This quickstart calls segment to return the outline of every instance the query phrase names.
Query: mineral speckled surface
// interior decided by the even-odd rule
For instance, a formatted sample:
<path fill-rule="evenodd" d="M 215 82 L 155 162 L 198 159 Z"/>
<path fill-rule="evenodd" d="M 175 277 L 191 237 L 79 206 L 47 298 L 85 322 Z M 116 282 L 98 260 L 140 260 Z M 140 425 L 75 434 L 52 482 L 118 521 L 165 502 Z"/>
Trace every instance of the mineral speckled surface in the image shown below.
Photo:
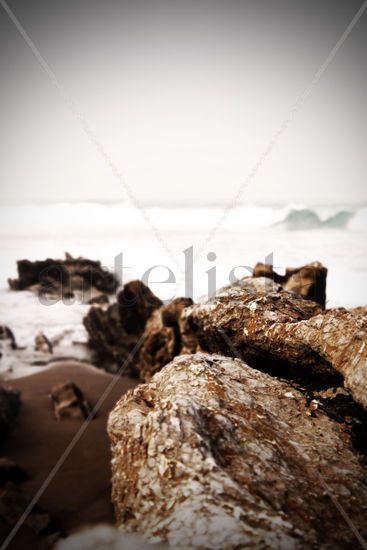
<path fill-rule="evenodd" d="M 153 377 L 150 383 L 139 386 L 122 397 L 109 417 L 108 429 L 112 447 L 112 495 L 118 525 L 125 530 L 139 533 L 151 541 L 168 542 L 171 548 L 237 550 L 243 548 L 315 549 L 358 548 L 355 535 L 340 514 L 341 507 L 362 537 L 367 537 L 367 491 L 365 471 L 359 454 L 352 450 L 350 440 L 343 424 L 334 422 L 288 383 L 251 368 L 238 359 L 202 353 L 179 356 Z"/>

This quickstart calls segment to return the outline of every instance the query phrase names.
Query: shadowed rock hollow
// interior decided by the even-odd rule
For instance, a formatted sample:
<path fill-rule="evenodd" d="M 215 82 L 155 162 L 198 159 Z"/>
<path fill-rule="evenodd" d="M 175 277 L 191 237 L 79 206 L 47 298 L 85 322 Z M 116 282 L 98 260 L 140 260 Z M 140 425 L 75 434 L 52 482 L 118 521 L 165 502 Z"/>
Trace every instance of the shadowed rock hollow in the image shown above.
<path fill-rule="evenodd" d="M 184 314 L 187 322 L 196 336 L 202 349 L 209 352 L 218 352 L 232 356 L 240 355 L 251 365 L 280 375 L 294 378 L 311 375 L 322 384 L 326 385 L 342 376 L 346 387 L 350 390 L 355 401 L 367 409 L 367 317 L 340 308 L 324 312 L 319 305 L 311 301 L 305 300 L 296 294 L 284 290 L 277 284 L 266 278 L 241 280 L 241 284 L 227 288 L 212 301 L 195 305 L 185 310 Z"/>

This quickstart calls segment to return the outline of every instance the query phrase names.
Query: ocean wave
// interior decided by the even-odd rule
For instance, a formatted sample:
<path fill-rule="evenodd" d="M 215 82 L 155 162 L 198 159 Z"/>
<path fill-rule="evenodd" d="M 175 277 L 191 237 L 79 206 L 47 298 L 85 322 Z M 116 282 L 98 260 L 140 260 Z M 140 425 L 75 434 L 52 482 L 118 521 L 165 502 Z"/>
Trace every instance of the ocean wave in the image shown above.
<path fill-rule="evenodd" d="M 339 211 L 330 216 L 326 217 L 326 219 L 322 219 L 318 213 L 310 209 L 292 209 L 282 221 L 275 225 L 280 225 L 289 230 L 305 230 L 327 228 L 345 229 L 351 220 L 355 215 L 355 213 L 350 211 L 345 210 Z"/>
<path fill-rule="evenodd" d="M 110 237 L 129 234 L 133 232 L 142 232 L 151 231 L 151 227 L 155 226 L 162 232 L 192 233 L 207 232 L 221 220 L 220 231 L 242 232 L 246 230 L 269 229 L 277 226 L 287 230 L 335 228 L 341 229 L 350 228 L 358 230 L 367 230 L 366 208 L 362 208 L 356 212 L 329 207 L 309 208 L 299 205 L 272 206 L 254 205 L 240 205 L 229 210 L 223 219 L 224 207 L 180 207 L 146 207 L 143 213 L 126 202 L 113 204 L 93 203 L 63 203 L 39 205 L 17 205 L 0 207 L 0 234 L 4 237 L 92 237 Z"/>

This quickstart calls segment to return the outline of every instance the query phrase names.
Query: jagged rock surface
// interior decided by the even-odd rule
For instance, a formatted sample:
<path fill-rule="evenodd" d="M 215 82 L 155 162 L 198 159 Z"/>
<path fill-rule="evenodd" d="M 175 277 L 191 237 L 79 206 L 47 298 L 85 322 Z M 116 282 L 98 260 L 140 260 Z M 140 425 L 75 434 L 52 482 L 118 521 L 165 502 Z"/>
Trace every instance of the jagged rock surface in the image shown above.
<path fill-rule="evenodd" d="M 319 262 L 310 263 L 298 268 L 287 268 L 284 276 L 278 274 L 273 270 L 273 266 L 259 262 L 256 265 L 253 272 L 253 277 L 266 277 L 271 279 L 277 283 L 281 284 L 285 290 L 295 292 L 304 298 L 315 301 L 325 308 L 326 300 L 326 287 L 327 269 Z"/>
<path fill-rule="evenodd" d="M 16 421 L 21 405 L 20 395 L 18 391 L 7 388 L 0 386 L 0 441 L 9 435 L 14 428 Z"/>
<path fill-rule="evenodd" d="M 110 415 L 108 428 L 112 446 L 113 498 L 118 526 L 158 541 L 167 541 L 172 548 L 233 550 L 241 548 L 321 549 L 350 548 L 357 545 L 355 536 L 336 508 L 341 505 L 362 537 L 366 537 L 367 490 L 365 472 L 358 456 L 351 451 L 350 442 L 342 424 L 334 422 L 318 409 L 312 410 L 304 396 L 286 383 L 249 367 L 239 360 L 199 353 L 195 355 L 180 356 L 153 377 L 150 383 L 141 385 L 121 398 Z"/>
<path fill-rule="evenodd" d="M 182 338 L 183 328 L 181 325 L 181 317 L 182 311 L 193 303 L 190 298 L 176 298 L 170 303 L 155 311 L 147 322 L 144 333 L 144 340 L 140 352 L 137 367 L 140 379 L 147 381 L 151 378 L 154 373 L 158 371 L 165 365 L 171 361 L 175 356 L 180 354 L 185 343 Z"/>
<path fill-rule="evenodd" d="M 367 319 L 345 310 L 331 310 L 325 313 L 315 302 L 305 300 L 293 293 L 285 291 L 277 284 L 269 280 L 259 278 L 243 280 L 241 285 L 228 288 L 213 301 L 193 306 L 184 311 L 192 330 L 197 334 L 200 345 L 205 351 L 221 353 L 232 356 L 240 355 L 253 366 L 283 375 L 299 376 L 316 374 L 322 382 L 332 377 L 343 376 L 346 387 L 350 389 L 355 400 L 367 409 Z"/>
<path fill-rule="evenodd" d="M 136 373 L 135 366 L 138 356 L 138 352 L 130 361 L 130 355 L 133 350 L 137 351 L 136 347 L 144 331 L 146 322 L 155 310 L 161 307 L 162 303 L 143 282 L 137 280 L 127 283 L 119 294 L 117 303 L 111 305 L 105 310 L 99 307 L 92 307 L 83 321 L 89 336 L 89 344 L 96 351 L 98 359 L 102 361 L 106 369 L 114 372 L 129 359 L 129 369 L 131 373 Z"/>

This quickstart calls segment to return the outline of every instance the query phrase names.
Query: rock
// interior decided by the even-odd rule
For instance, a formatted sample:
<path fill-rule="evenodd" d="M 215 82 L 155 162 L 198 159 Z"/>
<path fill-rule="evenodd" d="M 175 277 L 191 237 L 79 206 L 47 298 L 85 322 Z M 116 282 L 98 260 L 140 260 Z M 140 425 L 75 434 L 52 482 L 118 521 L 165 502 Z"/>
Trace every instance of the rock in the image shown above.
<path fill-rule="evenodd" d="M 367 409 L 367 318 L 353 314 L 343 309 L 333 309 L 322 315 L 318 315 L 302 323 L 287 323 L 280 325 L 275 325 L 268 330 L 267 337 L 280 346 L 285 344 L 287 348 L 291 346 L 298 349 L 306 349 L 314 353 L 315 359 L 319 358 L 326 361 L 343 376 L 345 387 L 349 389 L 355 401 Z"/>
<path fill-rule="evenodd" d="M 89 299 L 88 302 L 89 305 L 104 305 L 109 304 L 109 299 L 107 295 L 102 293 L 98 293 Z"/>
<path fill-rule="evenodd" d="M 313 300 L 320 304 L 324 309 L 326 302 L 326 287 L 327 269 L 319 262 L 314 262 L 298 268 L 287 268 L 285 276 L 279 275 L 274 271 L 272 265 L 260 263 L 256 264 L 253 273 L 253 277 L 266 277 L 282 285 L 284 289 L 295 292 L 306 299 Z"/>
<path fill-rule="evenodd" d="M 3 342 L 8 342 L 13 350 L 17 349 L 17 346 L 14 334 L 13 333 L 10 328 L 4 325 L 0 325 L 0 341 Z"/>
<path fill-rule="evenodd" d="M 122 323 L 127 334 L 142 334 L 144 330 L 146 322 L 153 312 L 158 308 L 162 306 L 161 300 L 140 280 L 135 280 L 126 284 L 118 296 L 118 301 Z"/>
<path fill-rule="evenodd" d="M 326 303 L 326 287 L 327 269 L 318 262 L 313 262 L 315 263 L 308 264 L 300 268 L 287 268 L 286 273 L 286 281 L 283 285 L 284 289 L 297 293 L 305 299 L 313 300 L 318 303 L 324 308 Z"/>
<path fill-rule="evenodd" d="M 265 264 L 261 262 L 258 262 L 255 266 L 253 270 L 252 276 L 256 278 L 257 277 L 264 277 L 269 278 L 275 282 L 281 284 L 285 282 L 286 281 L 286 277 L 278 274 L 273 270 L 273 266 L 270 264 Z"/>
<path fill-rule="evenodd" d="M 238 359 L 199 353 L 178 357 L 153 377 L 150 383 L 141 385 L 124 395 L 110 415 L 108 427 L 112 450 L 112 495 L 118 526 L 130 532 L 136 532 L 152 540 L 167 541 L 172 548 L 233 550 L 241 548 L 323 549 L 355 547 L 358 543 L 353 532 L 340 514 L 341 507 L 363 539 L 366 535 L 367 491 L 366 478 L 361 459 L 353 451 L 344 425 L 333 421 L 318 406 L 311 414 L 308 400 L 291 385 L 249 367 Z"/>
<path fill-rule="evenodd" d="M 31 499 L 14 483 L 7 483 L 5 486 L 0 488 L 0 519 L 11 527 L 15 526 L 27 507 Z M 46 534 L 51 531 L 52 532 L 53 528 L 50 515 L 41 511 L 36 505 L 25 519 L 24 524 L 37 534 Z"/>
<path fill-rule="evenodd" d="M 35 340 L 35 348 L 34 346 L 35 351 L 40 351 L 40 352 L 52 354 L 53 352 L 53 347 L 51 342 L 44 333 L 40 333 L 36 335 Z"/>
<path fill-rule="evenodd" d="M 119 294 L 117 303 L 111 305 L 105 310 L 99 307 L 92 307 L 84 318 L 83 322 L 89 335 L 89 344 L 96 352 L 98 362 L 110 372 L 115 372 L 125 363 L 126 370 L 133 374 L 138 356 L 137 352 L 131 359 L 131 352 L 136 352 L 147 321 L 154 311 L 162 306 L 162 302 L 150 290 L 142 281 L 132 281 L 127 283 Z"/>
<path fill-rule="evenodd" d="M 20 394 L 18 391 L 7 388 L 0 386 L 0 441 L 6 437 L 10 435 L 15 426 L 16 421 L 20 410 L 21 405 Z"/>
<path fill-rule="evenodd" d="M 245 280 L 242 285 L 227 289 L 213 301 L 193 306 L 185 311 L 189 324 L 197 336 L 202 349 L 209 352 L 217 352 L 232 356 L 241 355 L 251 366 L 290 378 L 317 376 L 323 384 L 341 375 L 344 379 L 345 386 L 350 389 L 355 400 L 363 406 L 367 407 L 367 319 L 345 310 L 331 310 L 325 313 L 315 302 L 305 300 L 293 293 L 287 292 L 273 282 L 272 292 L 262 290 L 261 285 L 265 288 L 265 279 L 258 278 Z"/>
<path fill-rule="evenodd" d="M 74 383 L 69 381 L 69 382 L 54 385 L 51 391 L 51 397 L 53 402 L 55 415 L 57 420 L 61 420 L 65 418 L 79 418 L 86 419 L 91 414 L 92 410 L 80 388 Z"/>
<path fill-rule="evenodd" d="M 367 317 L 367 306 L 360 306 L 353 308 L 349 310 L 352 313 L 366 317 Z"/>
<path fill-rule="evenodd" d="M 140 380 L 148 381 L 154 373 L 158 371 L 165 365 L 182 352 L 183 344 L 181 334 L 183 331 L 181 324 L 181 315 L 183 310 L 194 303 L 190 298 L 177 298 L 168 304 L 153 312 L 152 316 L 148 320 L 145 327 L 143 343 L 140 351 L 138 363 L 136 369 L 139 373 Z"/>
<path fill-rule="evenodd" d="M 116 528 L 109 525 L 99 525 L 90 527 L 72 535 L 61 541 L 56 545 L 55 550 L 100 550 L 104 549 L 117 550 L 169 550 L 166 545 L 149 544 L 148 542 L 140 537 L 123 532 Z"/>
<path fill-rule="evenodd" d="M 16 483 L 20 483 L 28 479 L 27 474 L 13 461 L 7 458 L 2 457 L 0 460 L 0 487 L 4 486 L 8 482 Z"/>
<path fill-rule="evenodd" d="M 31 290 L 41 294 L 67 298 L 74 296 L 74 292 L 77 291 L 84 293 L 91 289 L 95 289 L 103 293 L 112 294 L 116 291 L 118 284 L 116 277 L 110 272 L 103 268 L 100 262 L 82 258 L 72 258 L 70 254 L 66 254 L 66 260 L 61 260 L 47 259 L 43 261 L 37 261 L 21 260 L 17 262 L 18 270 L 18 279 L 9 280 L 9 285 L 12 290 Z"/>

